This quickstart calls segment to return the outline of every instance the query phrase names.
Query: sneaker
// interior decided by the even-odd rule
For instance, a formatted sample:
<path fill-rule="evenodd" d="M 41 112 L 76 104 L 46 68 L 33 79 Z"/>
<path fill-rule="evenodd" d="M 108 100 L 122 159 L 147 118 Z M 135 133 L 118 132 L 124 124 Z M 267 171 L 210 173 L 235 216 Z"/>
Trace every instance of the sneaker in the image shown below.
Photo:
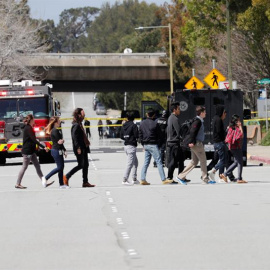
<path fill-rule="evenodd" d="M 185 179 L 183 180 L 187 183 L 191 182 L 191 180 L 187 179 Z"/>
<path fill-rule="evenodd" d="M 215 181 L 215 172 L 212 170 L 213 171 L 209 172 L 209 178 L 213 181 Z"/>
<path fill-rule="evenodd" d="M 170 184 L 174 181 L 170 179 L 166 179 L 161 182 L 164 184 Z"/>
<path fill-rule="evenodd" d="M 237 180 L 237 183 L 241 184 L 248 183 L 247 181 L 240 179 L 242 180 Z"/>
<path fill-rule="evenodd" d="M 207 185 L 209 181 L 208 180 L 204 180 L 201 182 L 203 185 Z"/>
<path fill-rule="evenodd" d="M 181 178 L 176 177 L 176 182 L 177 180 L 180 184 L 185 185 L 187 185 L 186 181 L 183 179 L 179 179 Z"/>
<path fill-rule="evenodd" d="M 122 183 L 123 185 L 132 186 L 134 184 L 129 182 L 130 181 L 123 181 Z"/>
<path fill-rule="evenodd" d="M 222 183 L 226 183 L 223 179 L 219 179 L 219 181 L 217 182 Z"/>
<path fill-rule="evenodd" d="M 82 185 L 83 188 L 90 187 L 95 187 L 95 185 L 93 185 L 88 182 L 84 183 Z"/>
<path fill-rule="evenodd" d="M 60 185 L 59 188 L 62 189 L 69 189 L 70 187 L 66 185 Z"/>
<path fill-rule="evenodd" d="M 69 180 L 65 174 L 63 177 L 63 179 L 64 185 L 69 186 Z"/>
<path fill-rule="evenodd" d="M 228 182 L 227 178 L 224 174 L 220 174 L 220 178 L 226 182 L 227 183 Z"/>
<path fill-rule="evenodd" d="M 47 186 L 47 181 L 45 177 L 43 176 L 41 180 L 42 181 L 42 185 L 45 189 Z"/>
<path fill-rule="evenodd" d="M 149 183 L 145 180 L 141 180 L 140 184 L 143 185 L 150 185 L 150 183 Z"/>
<path fill-rule="evenodd" d="M 140 184 L 140 183 L 137 179 L 133 179 L 133 184 Z"/>
<path fill-rule="evenodd" d="M 216 184 L 216 181 L 211 180 L 207 182 L 209 183 L 207 184 Z"/>

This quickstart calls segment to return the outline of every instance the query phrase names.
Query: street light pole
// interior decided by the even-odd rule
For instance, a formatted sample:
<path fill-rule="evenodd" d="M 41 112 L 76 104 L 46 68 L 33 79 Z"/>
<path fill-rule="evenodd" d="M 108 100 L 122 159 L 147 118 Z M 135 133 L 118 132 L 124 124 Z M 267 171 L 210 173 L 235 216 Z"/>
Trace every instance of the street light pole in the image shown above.
<path fill-rule="evenodd" d="M 138 27 L 134 29 L 139 30 L 147 29 L 160 28 L 168 28 L 169 32 L 169 53 L 170 71 L 170 91 L 172 95 L 174 91 L 173 86 L 173 70 L 172 53 L 172 34 L 171 25 L 169 22 L 168 26 L 156 26 Z"/>
<path fill-rule="evenodd" d="M 233 87 L 232 84 L 232 64 L 231 41 L 231 36 L 230 19 L 229 1 L 230 0 L 226 0 L 226 10 L 227 28 L 227 49 L 228 67 L 228 73 L 229 85 L 229 89 L 231 89 L 231 91 Z"/>

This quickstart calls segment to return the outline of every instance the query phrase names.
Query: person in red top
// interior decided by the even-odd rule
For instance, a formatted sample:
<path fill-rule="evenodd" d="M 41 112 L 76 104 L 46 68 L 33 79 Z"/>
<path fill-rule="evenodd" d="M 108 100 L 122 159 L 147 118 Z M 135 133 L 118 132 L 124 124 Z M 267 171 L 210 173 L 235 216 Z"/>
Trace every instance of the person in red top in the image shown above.
<path fill-rule="evenodd" d="M 237 166 L 238 168 L 238 174 L 237 183 L 246 183 L 248 182 L 242 179 L 243 161 L 242 147 L 243 135 L 243 130 L 241 122 L 239 116 L 235 115 L 234 115 L 231 120 L 227 134 L 225 141 L 228 145 L 229 149 L 234 157 L 234 161 L 229 167 L 226 171 L 226 172 L 220 175 L 221 178 L 226 182 L 227 182 L 227 177 Z"/>

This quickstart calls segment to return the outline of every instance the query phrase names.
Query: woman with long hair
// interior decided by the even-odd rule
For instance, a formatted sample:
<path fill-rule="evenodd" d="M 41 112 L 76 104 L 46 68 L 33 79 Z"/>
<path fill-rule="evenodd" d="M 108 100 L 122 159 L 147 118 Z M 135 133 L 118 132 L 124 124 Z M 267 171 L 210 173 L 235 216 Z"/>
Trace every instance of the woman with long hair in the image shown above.
<path fill-rule="evenodd" d="M 238 168 L 238 172 L 237 183 L 242 184 L 242 183 L 246 183 L 248 182 L 242 179 L 243 161 L 242 145 L 243 139 L 243 131 L 242 124 L 238 115 L 233 115 L 232 119 L 231 119 L 225 142 L 228 143 L 229 150 L 230 150 L 234 158 L 234 162 L 230 165 L 226 172 L 220 175 L 221 178 L 226 182 L 227 182 L 227 177 L 237 166 Z"/>
<path fill-rule="evenodd" d="M 27 168 L 31 161 L 35 167 L 38 175 L 42 182 L 43 187 L 45 188 L 53 183 L 54 182 L 52 182 L 48 184 L 41 170 L 40 165 L 37 158 L 36 151 L 36 145 L 37 145 L 41 148 L 46 150 L 48 153 L 49 149 L 43 145 L 36 139 L 35 132 L 33 128 L 35 124 L 35 122 L 34 118 L 32 114 L 28 114 L 24 120 L 25 128 L 24 126 L 23 137 L 22 155 L 23 157 L 23 165 L 19 173 L 15 187 L 19 189 L 23 189 L 27 188 L 23 186 L 21 184 L 22 179 Z"/>
<path fill-rule="evenodd" d="M 83 188 L 94 187 L 96 186 L 91 184 L 88 181 L 88 167 L 89 169 L 88 153 L 90 153 L 90 144 L 89 140 L 88 140 L 84 129 L 82 123 L 85 117 L 85 113 L 83 109 L 81 108 L 76 108 L 73 113 L 73 119 L 71 131 L 72 143 L 73 147 L 73 151 L 76 157 L 78 164 L 77 166 L 76 166 L 63 177 L 64 183 L 64 184 L 68 186 L 70 178 L 74 175 L 77 171 L 82 170 L 82 177 L 83 181 L 82 186 Z"/>
<path fill-rule="evenodd" d="M 61 122 L 59 117 L 53 116 L 55 117 L 51 117 L 50 121 L 46 128 L 45 129 L 46 133 L 50 135 L 53 143 L 51 151 L 51 154 L 54 159 L 57 166 L 57 167 L 45 176 L 46 181 L 47 180 L 55 174 L 58 173 L 59 183 L 61 189 L 66 189 L 70 187 L 68 185 L 64 185 L 63 179 L 64 163 L 64 155 L 66 158 L 66 150 L 64 146 L 64 142 L 62 132 L 59 128 L 61 126 Z"/>

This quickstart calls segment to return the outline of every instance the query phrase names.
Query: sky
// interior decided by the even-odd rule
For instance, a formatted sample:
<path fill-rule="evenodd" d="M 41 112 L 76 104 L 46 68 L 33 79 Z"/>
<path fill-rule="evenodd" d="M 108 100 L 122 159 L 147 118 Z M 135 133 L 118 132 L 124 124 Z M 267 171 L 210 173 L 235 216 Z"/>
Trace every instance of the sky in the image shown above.
<path fill-rule="evenodd" d="M 117 0 L 28 0 L 28 5 L 30 6 L 31 12 L 31 17 L 33 18 L 46 20 L 47 19 L 53 19 L 57 25 L 58 21 L 59 23 L 59 16 L 61 12 L 65 9 L 66 9 L 89 6 L 100 8 L 104 3 L 109 2 L 112 6 L 116 1 Z M 166 0 L 143 0 L 146 2 L 150 4 L 150 3 L 154 3 L 158 5 L 162 5 Z M 171 1 L 167 0 L 168 3 Z M 120 3 L 123 1 L 117 1 L 120 2 Z"/>

